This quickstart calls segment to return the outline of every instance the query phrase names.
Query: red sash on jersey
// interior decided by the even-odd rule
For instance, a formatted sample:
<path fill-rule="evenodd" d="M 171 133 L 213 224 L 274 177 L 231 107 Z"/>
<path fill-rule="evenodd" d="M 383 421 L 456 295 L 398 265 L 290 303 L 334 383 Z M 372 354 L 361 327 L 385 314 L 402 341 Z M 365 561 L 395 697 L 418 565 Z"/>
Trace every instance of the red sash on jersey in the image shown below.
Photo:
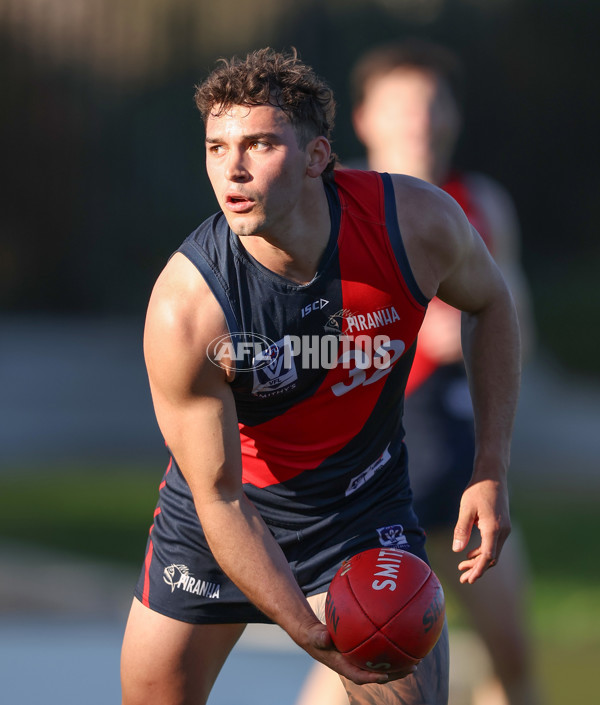
<path fill-rule="evenodd" d="M 315 393 L 276 417 L 255 426 L 240 425 L 243 460 L 243 481 L 260 488 L 288 480 L 303 472 L 320 466 L 350 443 L 362 429 L 380 398 L 389 374 L 413 343 L 424 316 L 425 307 L 416 301 L 402 275 L 386 229 L 384 192 L 380 175 L 373 172 L 349 171 L 335 172 L 341 208 L 341 216 L 338 240 L 338 253 L 344 314 L 342 331 L 349 337 L 365 336 L 377 341 L 377 336 L 386 336 L 392 344 L 383 351 L 389 362 L 388 367 L 378 368 L 372 355 L 368 369 L 358 369 L 356 359 L 358 342 L 349 349 L 340 344 L 337 366 L 330 370 Z"/>

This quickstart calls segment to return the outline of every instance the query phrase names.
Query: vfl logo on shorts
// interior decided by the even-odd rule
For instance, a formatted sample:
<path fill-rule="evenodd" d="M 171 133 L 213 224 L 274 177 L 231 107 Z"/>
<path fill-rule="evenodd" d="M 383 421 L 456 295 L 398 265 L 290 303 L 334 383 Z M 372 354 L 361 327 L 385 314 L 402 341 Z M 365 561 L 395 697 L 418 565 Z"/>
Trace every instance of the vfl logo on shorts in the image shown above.
<path fill-rule="evenodd" d="M 409 542 L 404 534 L 404 530 L 402 524 L 397 524 L 384 527 L 377 528 L 381 545 L 387 548 L 405 548 L 409 546 Z"/>
<path fill-rule="evenodd" d="M 217 600 L 220 596 L 220 585 L 218 584 L 196 578 L 190 574 L 189 569 L 185 564 L 172 564 L 163 570 L 163 579 L 166 584 L 170 586 L 172 594 L 177 589 L 181 589 L 192 594 Z"/>

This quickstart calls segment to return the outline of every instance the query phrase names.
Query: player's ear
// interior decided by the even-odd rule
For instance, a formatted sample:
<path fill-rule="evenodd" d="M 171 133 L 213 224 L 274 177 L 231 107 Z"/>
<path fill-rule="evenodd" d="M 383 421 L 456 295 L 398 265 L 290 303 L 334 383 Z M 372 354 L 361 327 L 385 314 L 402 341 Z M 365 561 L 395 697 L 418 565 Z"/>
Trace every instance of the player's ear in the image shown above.
<path fill-rule="evenodd" d="M 313 178 L 319 177 L 326 168 L 329 162 L 331 153 L 331 146 L 328 140 L 324 136 L 320 136 L 310 141 L 307 146 L 307 175 Z"/>

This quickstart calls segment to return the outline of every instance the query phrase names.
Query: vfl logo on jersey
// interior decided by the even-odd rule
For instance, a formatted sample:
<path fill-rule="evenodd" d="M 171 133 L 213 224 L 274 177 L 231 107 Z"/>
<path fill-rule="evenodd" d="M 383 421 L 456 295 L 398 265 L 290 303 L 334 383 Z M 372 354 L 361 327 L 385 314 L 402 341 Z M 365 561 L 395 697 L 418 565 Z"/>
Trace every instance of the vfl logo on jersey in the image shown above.
<path fill-rule="evenodd" d="M 279 393 L 295 384 L 298 378 L 291 341 L 288 335 L 261 353 L 261 361 L 255 360 L 257 364 L 253 365 L 254 372 L 253 395 L 264 397 Z M 266 364 L 260 364 L 263 360 Z"/>
<path fill-rule="evenodd" d="M 389 444 L 380 457 L 362 472 L 351 480 L 346 490 L 345 495 L 348 496 L 360 488 L 370 479 L 390 460 L 391 456 L 389 452 Z"/>
<path fill-rule="evenodd" d="M 172 594 L 177 589 L 181 589 L 192 594 L 213 599 L 219 599 L 220 595 L 220 585 L 209 581 L 198 579 L 191 575 L 187 566 L 183 564 L 172 564 L 164 568 L 163 575 L 163 579 L 166 584 L 170 586 Z"/>
<path fill-rule="evenodd" d="M 409 543 L 404 533 L 404 529 L 401 523 L 384 527 L 377 528 L 381 545 L 387 548 L 393 548 L 397 549 L 409 547 Z"/>
<path fill-rule="evenodd" d="M 253 359 L 253 368 L 259 368 L 269 366 L 273 364 L 276 361 L 280 354 L 280 344 L 276 343 L 272 343 L 272 344 L 260 351 Z"/>

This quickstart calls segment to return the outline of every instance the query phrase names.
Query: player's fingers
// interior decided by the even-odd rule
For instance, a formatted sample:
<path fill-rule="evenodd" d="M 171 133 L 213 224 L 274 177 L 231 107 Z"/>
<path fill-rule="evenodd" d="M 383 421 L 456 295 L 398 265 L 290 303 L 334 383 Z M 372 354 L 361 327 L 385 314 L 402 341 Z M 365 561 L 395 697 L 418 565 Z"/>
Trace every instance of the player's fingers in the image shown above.
<path fill-rule="evenodd" d="M 348 661 L 338 652 L 336 655 L 342 658 L 335 658 L 333 663 L 325 663 L 331 668 L 358 685 L 362 685 L 370 683 L 375 683 L 382 684 L 388 682 L 391 678 L 389 674 L 379 673 L 362 669 Z"/>
<path fill-rule="evenodd" d="M 489 567 L 492 562 L 496 563 L 498 552 L 498 531 L 491 531 L 481 530 L 481 540 L 479 556 L 477 557 L 480 563 L 485 566 L 485 568 Z"/>
<path fill-rule="evenodd" d="M 318 624 L 313 627 L 309 633 L 309 639 L 311 644 L 315 649 L 322 650 L 330 650 L 335 648 L 328 630 L 324 625 Z"/>
<path fill-rule="evenodd" d="M 386 683 L 389 679 L 388 674 L 374 672 L 362 669 L 349 661 L 336 649 L 325 625 L 317 624 L 310 628 L 309 637 L 309 644 L 307 651 L 315 658 L 333 670 L 359 685 L 370 683 Z"/>
<path fill-rule="evenodd" d="M 483 563 L 474 563 L 474 566 L 468 570 L 465 570 L 462 574 L 459 579 L 462 584 L 466 583 L 473 584 L 477 580 L 485 573 L 489 566 L 486 567 Z"/>
<path fill-rule="evenodd" d="M 454 529 L 452 549 L 455 552 L 460 552 L 466 547 L 470 539 L 474 521 L 473 517 L 468 513 L 462 511 L 461 509 L 458 520 Z"/>
<path fill-rule="evenodd" d="M 397 680 L 404 678 L 416 672 L 418 668 L 417 665 L 413 665 L 401 671 L 397 671 L 392 673 L 388 673 L 388 677 L 390 681 Z"/>
<path fill-rule="evenodd" d="M 481 577 L 486 570 L 496 565 L 497 557 L 479 547 L 470 552 L 467 560 L 461 562 L 458 567 L 461 572 L 460 582 L 463 583 L 467 582 L 471 584 Z"/>

